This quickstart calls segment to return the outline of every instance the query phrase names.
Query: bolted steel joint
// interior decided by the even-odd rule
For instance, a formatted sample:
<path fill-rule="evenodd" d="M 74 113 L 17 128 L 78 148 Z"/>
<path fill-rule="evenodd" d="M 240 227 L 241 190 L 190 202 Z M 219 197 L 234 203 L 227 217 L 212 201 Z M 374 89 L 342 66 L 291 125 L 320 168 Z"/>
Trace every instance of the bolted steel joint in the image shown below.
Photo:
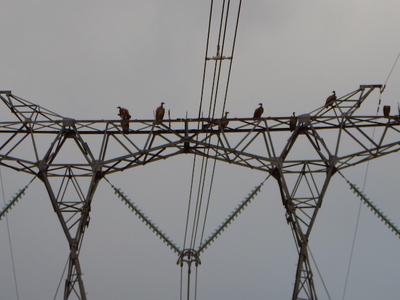
<path fill-rule="evenodd" d="M 76 120 L 71 118 L 63 118 L 63 126 L 68 127 L 74 126 L 76 124 Z"/>

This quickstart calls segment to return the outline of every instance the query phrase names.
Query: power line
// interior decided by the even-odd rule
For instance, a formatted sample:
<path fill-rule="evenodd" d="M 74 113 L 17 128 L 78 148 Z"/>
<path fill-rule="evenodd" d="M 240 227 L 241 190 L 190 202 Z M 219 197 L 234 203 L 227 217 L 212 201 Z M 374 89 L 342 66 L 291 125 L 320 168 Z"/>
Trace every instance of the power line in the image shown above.
<path fill-rule="evenodd" d="M 399 52 L 389 72 L 385 80 L 384 84 L 384 88 L 385 88 L 395 68 L 400 57 L 400 52 Z"/>
<path fill-rule="evenodd" d="M 342 300 L 344 300 L 346 295 L 351 270 L 352 262 L 355 248 L 357 236 L 358 235 L 360 219 L 362 207 L 362 203 L 361 201 L 358 207 L 356 220 L 355 227 L 352 240 L 350 255 L 346 272 L 344 288 L 342 296 Z M 369 168 L 369 161 L 366 166 L 363 182 L 363 188 L 361 189 L 365 190 L 365 188 L 367 180 L 367 176 Z"/>
<path fill-rule="evenodd" d="M 183 248 L 181 249 L 185 249 L 186 245 L 187 236 L 189 220 L 190 216 L 191 204 L 193 189 L 194 181 L 194 177 L 196 162 L 196 153 L 194 156 L 192 167 L 191 180 L 190 185 L 189 198 L 187 212 L 184 237 Z"/>
<path fill-rule="evenodd" d="M 198 114 L 199 119 L 202 112 L 202 108 L 204 95 L 207 66 L 207 62 L 209 47 L 210 36 L 212 20 L 214 2 L 215 1 L 211 0 L 210 5 L 210 9 L 208 26 L 207 35 L 206 48 L 204 62 L 201 90 L 199 109 Z M 196 166 L 197 156 L 195 152 L 193 160 L 191 178 L 189 196 L 187 213 L 184 237 L 183 249 L 185 249 L 186 245 L 188 229 L 191 207 L 191 203 L 193 192 L 194 181 Z M 198 130 L 200 127 L 200 120 L 197 125 Z M 196 209 L 198 204 L 196 200 Z M 196 142 L 197 140 L 199 138 L 196 138 Z M 203 160 L 204 162 L 204 157 Z M 194 217 L 195 219 L 195 214 Z"/>
<path fill-rule="evenodd" d="M 8 236 L 9 248 L 11 260 L 13 276 L 13 278 L 15 289 L 16 296 L 17 300 L 21 299 L 20 298 L 19 295 L 19 291 L 17 278 L 16 271 L 15 257 L 14 256 L 12 239 L 11 234 L 10 226 L 7 214 L 5 217 L 6 221 L 7 232 Z M 6 205 L 5 195 L 5 191 L 1 167 L 0 168 L 0 175 L 1 191 L 4 204 Z"/>
<path fill-rule="evenodd" d="M 195 277 L 195 289 L 194 296 L 194 300 L 197 300 L 198 283 L 198 267 L 196 264 Z"/>
<path fill-rule="evenodd" d="M 355 227 L 353 235 L 351 248 L 349 260 L 346 272 L 344 288 L 342 296 L 342 300 L 345 300 L 351 269 L 353 257 L 354 252 L 358 233 L 362 207 L 362 202 L 360 202 L 358 207 L 356 220 Z M 381 90 L 380 89 L 379 100 L 377 106 L 376 115 L 378 115 L 382 99 L 382 95 L 391 76 L 393 72 L 400 57 L 400 52 L 399 52 L 386 78 L 383 86 Z M 362 187 L 362 191 L 365 191 L 365 187 L 366 189 L 370 161 L 368 161 L 365 170 Z M 376 127 L 374 127 L 372 135 L 372 140 L 374 140 Z"/>
<path fill-rule="evenodd" d="M 222 67 L 222 59 L 224 53 L 226 36 L 226 32 L 229 14 L 230 8 L 230 0 L 228 0 L 225 13 L 225 0 L 223 3 L 221 14 L 219 33 L 217 51 L 217 57 L 220 56 L 221 58 L 219 61 L 217 60 L 214 62 L 216 67 L 218 61 L 218 74 L 217 76 L 216 83 L 215 94 L 213 95 L 215 81 L 215 73 L 216 69 L 214 67 L 213 89 L 212 87 L 210 102 L 210 108 L 213 101 L 212 115 L 212 119 L 214 119 L 216 110 L 216 106 L 218 98 L 218 94 Z M 203 224 L 203 228 L 201 238 L 202 240 L 205 224 L 207 217 L 211 193 L 215 176 L 216 163 L 216 159 L 214 159 L 214 163 L 212 169 L 211 178 L 209 186 L 209 190 L 206 208 Z M 202 192 L 201 195 L 201 200 L 203 197 L 204 190 L 205 176 L 207 171 L 208 159 L 209 159 L 207 154 L 206 163 L 206 167 L 203 182 Z M 200 217 L 200 209 L 199 212 L 196 227 L 196 231 L 194 241 L 196 240 L 198 228 Z M 220 45 L 220 40 L 222 28 L 223 26 L 222 40 L 221 53 L 219 53 Z M 216 145 L 219 146 L 219 139 Z M 211 135 L 209 140 L 211 143 Z M 224 14 L 226 19 L 224 21 Z M 207 149 L 207 150 L 209 154 L 209 149 Z"/>
<path fill-rule="evenodd" d="M 200 119 L 201 115 L 204 95 L 205 83 L 207 67 L 207 60 L 209 48 L 210 35 L 211 29 L 214 2 L 215 1 L 211 0 L 210 4 L 210 8 L 208 26 L 206 44 L 206 48 L 205 52 L 203 72 L 202 79 L 200 99 L 198 114 L 198 118 Z M 192 193 L 193 195 L 194 178 L 196 165 L 197 156 L 195 152 L 193 160 L 191 176 L 189 196 L 185 228 L 184 236 L 183 249 L 185 249 L 186 245 L 188 229 L 191 207 Z M 200 120 L 197 125 L 198 130 L 200 127 Z M 199 138 L 196 138 L 196 142 L 197 140 Z"/>
<path fill-rule="evenodd" d="M 312 252 L 310 247 L 308 246 L 307 246 L 312 260 L 314 265 L 315 265 L 317 272 L 323 285 L 325 291 L 329 300 L 332 300 L 331 296 L 328 289 L 327 290 L 327 286 L 323 278 L 317 263 Z"/>
<path fill-rule="evenodd" d="M 202 107 L 203 101 L 204 92 L 205 82 L 206 73 L 207 65 L 208 52 L 209 46 L 210 34 L 212 21 L 213 7 L 213 0 L 211 0 L 210 7 L 209 18 L 207 34 L 206 47 L 204 62 L 201 91 L 200 101 L 198 113 L 198 118 L 202 117 L 201 116 Z"/>
<path fill-rule="evenodd" d="M 225 93 L 224 101 L 222 111 L 222 115 L 224 114 L 226 105 L 228 91 L 230 80 L 232 66 L 236 41 L 238 29 L 240 13 L 241 11 L 242 0 L 240 0 L 238 10 L 236 21 L 235 30 L 234 36 L 232 49 L 231 54 L 231 58 L 228 73 L 227 83 Z"/>
<path fill-rule="evenodd" d="M 226 1 L 224 0 L 222 4 L 219 26 L 218 35 L 217 46 L 214 66 L 212 78 L 211 91 L 208 111 L 207 116 L 208 119 L 213 119 L 215 115 L 215 109 L 214 109 L 217 98 L 221 73 L 221 69 L 222 59 L 218 59 L 218 57 L 222 57 L 225 40 L 226 36 L 222 33 L 224 21 L 225 9 L 225 5 Z M 210 150 L 208 147 L 206 157 L 203 156 L 200 170 L 196 201 L 195 210 L 193 220 L 191 239 L 190 248 L 194 248 L 196 240 L 199 221 L 200 219 L 205 185 L 205 181 L 207 176 L 208 170 L 208 166 L 209 154 Z M 230 0 L 228 0 L 227 11 L 226 15 L 225 20 L 227 20 L 229 11 L 229 6 Z M 211 143 L 212 135 L 207 138 L 208 143 Z M 202 84 L 202 91 L 201 95 L 203 96 L 204 92 L 204 84 Z M 210 12 L 213 8 L 213 1 L 211 1 Z M 211 21 L 209 21 L 209 26 L 211 25 Z M 222 41 L 222 50 L 220 47 Z M 206 63 L 209 57 L 206 57 Z"/>
<path fill-rule="evenodd" d="M 218 51 L 220 47 L 220 40 L 218 43 L 217 50 L 217 58 L 215 62 L 217 63 L 218 61 L 218 73 L 215 92 L 213 108 L 212 113 L 212 118 L 214 118 L 216 109 L 216 105 L 218 98 L 219 85 L 220 81 L 222 67 L 223 57 L 225 47 L 226 33 L 227 26 L 229 13 L 230 9 L 230 0 L 228 0 L 228 3 L 226 9 L 226 13 L 224 13 L 224 6 L 223 4 L 221 15 L 220 31 L 219 35 L 220 34 L 223 26 L 222 40 L 221 53 L 218 53 L 220 51 Z M 224 14 L 225 16 L 225 22 L 223 19 Z M 220 59 L 217 59 L 219 55 Z M 225 0 L 224 3 L 225 5 Z"/>
<path fill-rule="evenodd" d="M 59 281 L 57 287 L 55 294 L 53 298 L 53 300 L 56 300 L 57 294 L 58 296 L 59 289 L 61 285 L 62 280 L 65 274 L 66 270 L 69 260 L 69 259 L 68 257 L 64 267 Z"/>
<path fill-rule="evenodd" d="M 224 115 L 229 86 L 233 57 L 235 46 L 241 8 L 241 0 L 239 3 L 235 27 L 234 36 L 230 57 L 225 57 L 224 54 L 228 20 L 230 11 L 230 1 L 228 1 L 225 10 L 225 0 L 222 5 L 222 7 L 219 28 L 217 49 L 217 53 L 215 57 L 214 71 L 210 98 L 210 102 L 208 116 L 213 120 L 215 116 L 218 99 L 218 94 L 221 82 L 222 61 L 226 58 L 230 60 L 228 75 L 226 79 L 226 84 L 223 99 L 223 108 L 222 115 Z M 213 184 L 215 178 L 216 162 L 216 158 L 214 158 L 214 162 L 212 168 L 206 207 L 206 210 L 204 214 L 201 238 L 202 239 L 207 218 L 211 196 Z M 207 149 L 206 162 L 206 166 L 200 176 L 200 179 L 202 186 L 200 198 L 200 208 L 197 212 L 197 219 L 194 240 L 196 240 L 197 232 L 201 209 L 201 205 L 204 193 L 204 187 L 206 175 L 208 171 L 207 164 L 209 157 L 209 149 Z M 219 145 L 221 140 L 217 139 L 217 148 Z M 211 142 L 212 136 L 209 137 L 209 142 Z"/>
<path fill-rule="evenodd" d="M 195 247 L 199 229 L 201 234 L 199 247 L 202 242 L 209 209 L 215 175 L 216 165 L 216 157 L 214 160 L 211 170 L 211 176 L 209 172 L 210 147 L 207 147 L 205 155 L 201 158 L 201 164 L 197 166 L 197 153 L 194 153 L 190 183 L 189 198 L 186 219 L 183 250 L 185 249 L 188 236 L 188 227 L 192 205 L 192 198 L 194 195 L 195 177 L 196 169 L 199 168 L 196 192 L 196 200 L 194 206 L 194 211 L 192 219 L 190 243 L 190 249 L 194 249 Z M 198 114 L 200 118 L 202 111 L 205 89 L 205 85 L 208 60 L 215 60 L 213 66 L 211 78 L 210 95 L 208 106 L 207 117 L 210 121 L 210 126 L 218 125 L 219 123 L 214 121 L 219 95 L 219 91 L 221 82 L 222 66 L 224 58 L 224 54 L 228 21 L 230 9 L 230 0 L 223 0 L 219 20 L 216 55 L 211 58 L 208 57 L 210 41 L 210 36 L 214 1 L 211 1 L 207 35 L 206 50 L 203 72 L 199 110 Z M 231 72 L 232 62 L 230 62 L 228 77 L 226 84 L 223 107 L 225 107 L 229 83 L 229 79 Z M 196 263 L 196 268 L 194 288 L 194 298 L 197 299 L 198 269 Z M 208 189 L 206 206 L 205 207 L 204 217 L 202 221 L 205 192 Z M 210 133 L 206 138 L 206 143 L 212 143 L 214 136 Z M 182 276 L 180 282 L 180 297 L 182 300 Z M 237 23 L 236 25 L 234 42 L 236 39 Z M 218 147 L 220 142 L 218 137 L 216 142 Z M 189 282 L 188 284 L 187 296 L 189 297 Z M 196 126 L 200 129 L 200 120 Z M 232 48 L 232 55 L 234 50 L 234 45 Z M 188 272 L 190 272 L 190 266 L 188 266 Z M 182 265 L 181 267 L 181 277 L 182 275 Z"/>
<path fill-rule="evenodd" d="M 208 195 L 207 200 L 206 208 L 203 225 L 202 228 L 201 236 L 199 246 L 202 244 L 204 235 L 205 227 L 207 219 L 207 215 L 208 215 L 210 201 L 211 197 L 211 193 L 213 185 L 215 173 L 216 164 L 216 160 L 215 158 L 213 166 L 212 173 L 211 181 Z"/>
<path fill-rule="evenodd" d="M 182 300 L 183 294 L 183 265 L 181 265 L 180 268 L 180 289 L 179 287 L 180 293 L 180 300 Z"/>

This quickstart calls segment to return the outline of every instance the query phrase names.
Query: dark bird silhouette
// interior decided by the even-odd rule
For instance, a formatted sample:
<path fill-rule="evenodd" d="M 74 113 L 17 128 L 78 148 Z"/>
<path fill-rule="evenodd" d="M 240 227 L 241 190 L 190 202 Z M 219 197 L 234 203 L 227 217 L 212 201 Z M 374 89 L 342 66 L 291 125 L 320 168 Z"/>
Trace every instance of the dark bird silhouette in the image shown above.
<path fill-rule="evenodd" d="M 384 117 L 390 117 L 391 106 L 389 105 L 384 105 L 383 107 L 383 111 Z"/>
<path fill-rule="evenodd" d="M 259 107 L 255 109 L 253 116 L 254 121 L 255 120 L 259 120 L 261 117 L 264 111 L 262 104 L 263 103 L 259 103 Z"/>
<path fill-rule="evenodd" d="M 129 131 L 129 121 L 131 118 L 131 116 L 128 110 L 128 109 L 118 106 L 119 111 L 118 115 L 121 119 L 121 126 L 122 128 L 124 133 L 128 133 Z"/>
<path fill-rule="evenodd" d="M 225 114 L 223 118 L 221 119 L 220 123 L 220 127 L 221 129 L 225 129 L 228 125 L 229 123 L 229 119 L 228 121 L 227 117 L 229 113 L 230 112 L 225 112 Z"/>
<path fill-rule="evenodd" d="M 120 118 L 123 119 L 127 120 L 131 119 L 131 116 L 128 110 L 128 109 L 118 106 L 119 111 L 118 116 L 122 117 Z"/>
<path fill-rule="evenodd" d="M 325 108 L 328 108 L 329 106 L 333 106 L 333 105 L 336 101 L 337 100 L 335 91 L 332 92 L 333 94 L 329 96 L 326 100 L 325 104 Z"/>
<path fill-rule="evenodd" d="M 227 118 L 229 112 L 225 112 L 224 116 L 220 119 L 213 119 L 202 125 L 202 128 L 205 129 L 212 128 L 215 126 L 219 126 L 220 129 L 223 129 L 227 127 L 229 123 L 229 121 Z"/>
<path fill-rule="evenodd" d="M 160 124 L 162 121 L 164 117 L 165 112 L 165 108 L 162 106 L 166 103 L 162 102 L 161 101 L 161 105 L 156 109 L 155 118 L 156 124 Z"/>
<path fill-rule="evenodd" d="M 293 114 L 290 118 L 289 125 L 290 131 L 294 131 L 295 127 L 296 129 L 297 122 L 297 118 L 295 114 L 295 112 L 293 112 Z"/>

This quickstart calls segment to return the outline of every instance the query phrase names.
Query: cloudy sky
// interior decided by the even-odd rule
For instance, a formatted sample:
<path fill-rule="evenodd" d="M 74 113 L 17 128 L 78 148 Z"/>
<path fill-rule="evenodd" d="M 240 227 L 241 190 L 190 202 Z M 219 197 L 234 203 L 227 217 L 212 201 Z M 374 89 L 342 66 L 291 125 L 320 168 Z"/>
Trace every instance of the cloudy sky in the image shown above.
<path fill-rule="evenodd" d="M 117 105 L 128 107 L 135 118 L 149 118 L 160 101 L 164 100 L 173 117 L 196 114 L 199 100 L 209 7 L 209 1 L 155 0 L 142 1 L 130 0 L 99 1 L 0 0 L 0 90 L 11 89 L 15 94 L 72 118 L 115 118 Z M 252 0 L 243 3 L 228 103 L 231 116 L 249 116 L 260 101 L 264 103 L 266 115 L 289 115 L 293 112 L 307 112 L 320 105 L 334 88 L 339 96 L 356 89 L 360 84 L 383 83 L 400 49 L 399 0 L 273 1 Z M 199 274 L 198 299 L 289 299 L 294 280 L 296 252 L 275 182 L 270 181 L 255 201 L 203 256 Z M 113 194 L 104 182 L 99 188 L 93 204 L 91 225 L 87 231 L 81 255 L 81 261 L 89 299 L 178 299 L 179 269 L 176 265 L 177 257 L 149 232 Z M 21 300 L 52 299 L 68 253 L 68 247 L 43 186 L 35 181 L 28 193 L 9 216 Z M 178 157 L 111 177 L 112 181 L 119 186 L 147 212 L 179 244 L 183 239 L 191 157 Z M 360 227 L 346 299 L 398 299 L 400 242 L 365 208 L 361 214 Z M 316 259 L 333 299 L 341 299 L 358 206 L 358 202 L 339 176 L 335 177 L 328 191 L 310 242 Z M 252 188 L 262 180 L 264 174 L 220 164 L 217 169 L 212 208 L 207 229 L 209 233 Z M 396 223 L 400 225 L 400 204 L 398 194 L 398 154 L 371 162 L 366 192 Z M 6 225 L 3 219 L 0 224 L 0 300 L 15 299 Z M 7 199 L 31 178 L 2 168 Z M 383 99 L 384 104 L 395 105 L 400 101 L 400 65 L 391 77 Z M 346 173 L 356 184 L 361 184 L 364 170 L 364 165 Z M 367 105 L 367 112 L 375 114 L 377 99 L 375 94 Z M 321 299 L 328 299 L 316 274 L 317 292 Z"/>

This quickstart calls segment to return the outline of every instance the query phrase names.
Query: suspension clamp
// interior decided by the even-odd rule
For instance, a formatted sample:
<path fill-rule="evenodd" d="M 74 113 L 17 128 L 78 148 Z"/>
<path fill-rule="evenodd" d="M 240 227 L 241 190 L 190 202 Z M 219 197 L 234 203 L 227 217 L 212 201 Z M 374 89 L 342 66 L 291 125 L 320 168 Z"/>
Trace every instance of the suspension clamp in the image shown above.
<path fill-rule="evenodd" d="M 184 263 L 187 263 L 189 268 L 193 263 L 194 263 L 196 267 L 201 264 L 199 254 L 196 250 L 192 249 L 184 249 L 180 254 L 178 259 L 177 264 L 181 266 L 182 268 Z"/>

